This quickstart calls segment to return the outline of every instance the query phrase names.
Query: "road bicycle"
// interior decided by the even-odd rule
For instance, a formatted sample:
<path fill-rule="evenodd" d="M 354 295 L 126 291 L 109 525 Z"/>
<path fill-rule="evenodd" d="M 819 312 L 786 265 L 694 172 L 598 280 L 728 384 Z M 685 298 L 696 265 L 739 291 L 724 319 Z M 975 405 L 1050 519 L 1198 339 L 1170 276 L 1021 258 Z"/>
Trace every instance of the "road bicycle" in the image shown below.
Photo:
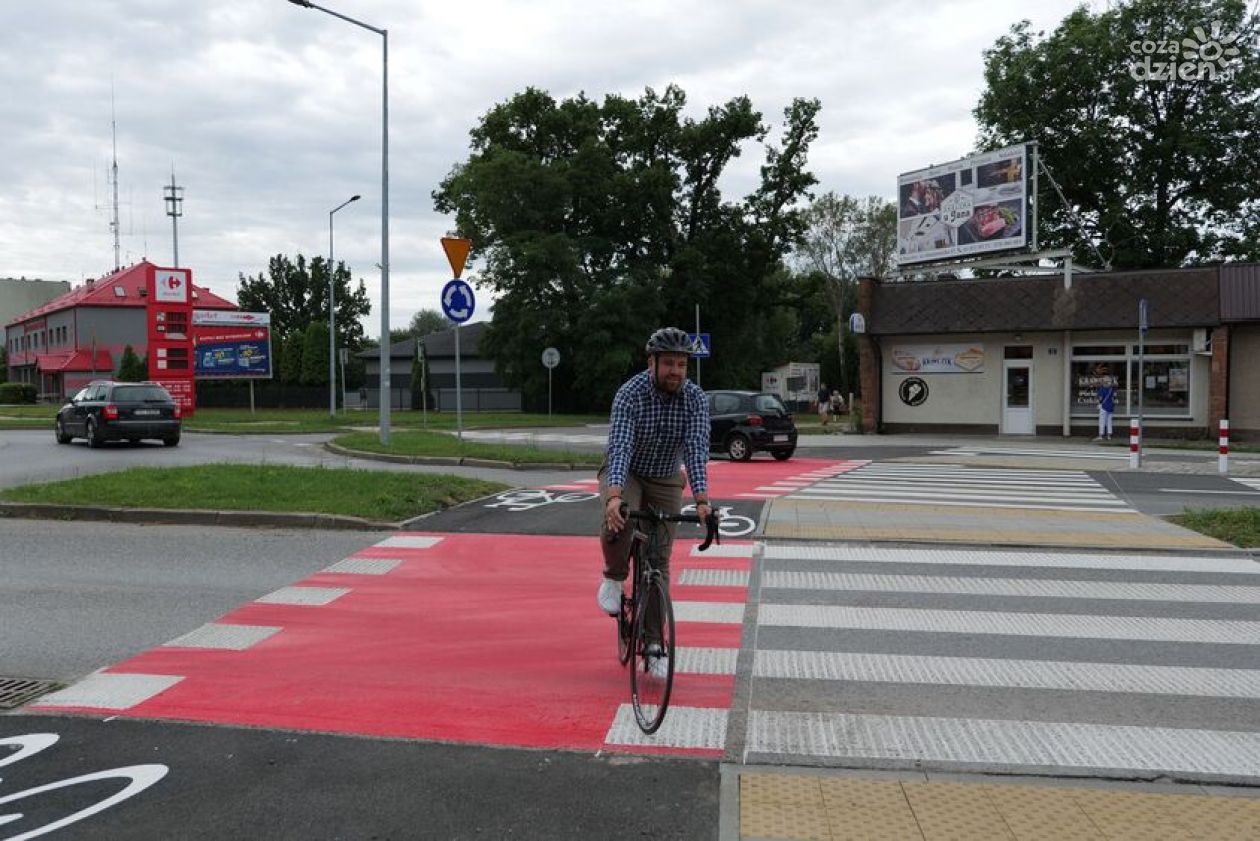
<path fill-rule="evenodd" d="M 630 664 L 631 701 L 637 724 L 645 734 L 652 734 L 660 727 L 669 704 L 676 661 L 674 616 L 666 574 L 652 563 L 658 552 L 660 531 L 667 523 L 702 523 L 696 515 L 667 515 L 652 509 L 631 511 L 623 504 L 623 514 L 632 530 L 629 554 L 631 562 L 630 595 L 623 593 L 621 610 L 617 615 L 618 655 L 622 665 Z M 703 552 L 716 540 L 720 544 L 717 516 L 710 514 L 706 521 L 706 538 L 698 549 Z M 659 658 L 665 663 L 664 675 L 659 665 L 654 671 L 653 664 Z"/>

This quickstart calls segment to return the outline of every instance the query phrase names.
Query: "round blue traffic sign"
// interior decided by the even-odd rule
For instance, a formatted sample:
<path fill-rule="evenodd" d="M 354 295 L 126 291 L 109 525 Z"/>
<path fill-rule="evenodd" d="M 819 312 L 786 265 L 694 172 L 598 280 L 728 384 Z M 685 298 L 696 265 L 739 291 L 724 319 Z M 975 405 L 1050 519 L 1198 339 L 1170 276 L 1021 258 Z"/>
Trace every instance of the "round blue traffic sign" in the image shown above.
<path fill-rule="evenodd" d="M 471 286 L 463 280 L 455 279 L 446 284 L 441 295 L 441 303 L 443 311 L 448 318 L 457 323 L 467 322 L 472 316 L 475 308 L 475 297 Z"/>

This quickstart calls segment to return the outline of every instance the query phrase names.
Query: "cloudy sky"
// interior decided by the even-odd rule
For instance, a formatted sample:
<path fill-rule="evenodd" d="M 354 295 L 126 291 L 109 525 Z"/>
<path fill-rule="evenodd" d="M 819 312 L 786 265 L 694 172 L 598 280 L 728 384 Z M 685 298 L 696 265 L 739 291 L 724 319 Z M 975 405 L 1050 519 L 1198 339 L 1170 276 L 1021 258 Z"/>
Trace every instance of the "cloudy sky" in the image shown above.
<path fill-rule="evenodd" d="M 327 253 L 329 211 L 354 193 L 363 199 L 336 214 L 336 255 L 365 280 L 374 305 L 367 334 L 379 336 L 381 38 L 335 18 L 279 0 L 2 0 L 0 15 L 0 276 L 73 281 L 100 276 L 114 267 L 110 214 L 111 107 L 116 119 L 122 262 L 172 262 L 172 236 L 161 190 L 173 171 L 186 192 L 178 249 L 196 282 L 234 301 L 239 273 L 259 274 L 272 254 Z M 419 308 L 434 308 L 450 272 L 438 241 L 454 223 L 432 210 L 431 192 L 451 167 L 468 156 L 468 131 L 486 110 L 532 84 L 562 99 L 582 91 L 596 98 L 613 91 L 630 97 L 677 82 L 687 93 L 692 114 L 745 93 L 769 124 L 780 127 L 784 107 L 796 96 L 820 98 L 821 135 L 809 158 L 822 191 L 893 196 L 896 174 L 962 156 L 973 149 L 977 131 L 971 113 L 982 87 L 982 51 L 1021 17 L 1052 30 L 1078 1 L 898 0 L 639 0 L 635 2 L 548 0 L 425 2 L 418 0 L 323 0 L 322 5 L 390 31 L 390 106 L 391 326 L 404 326 Z M 751 190 L 762 157 L 752 152 L 737 161 L 722 185 L 731 199 Z"/>

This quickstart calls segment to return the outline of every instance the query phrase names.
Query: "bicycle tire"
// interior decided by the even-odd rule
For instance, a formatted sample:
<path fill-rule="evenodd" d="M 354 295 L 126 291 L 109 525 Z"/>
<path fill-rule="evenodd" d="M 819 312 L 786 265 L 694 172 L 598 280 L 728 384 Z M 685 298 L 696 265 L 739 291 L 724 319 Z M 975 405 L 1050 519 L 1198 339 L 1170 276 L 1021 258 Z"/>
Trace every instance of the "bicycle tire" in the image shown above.
<path fill-rule="evenodd" d="M 632 704 L 637 724 L 645 734 L 653 734 L 660 726 L 667 711 L 671 693 L 676 659 L 674 613 L 667 589 L 658 577 L 647 582 L 637 602 L 633 639 L 634 658 L 630 670 Z M 647 607 L 653 599 L 657 600 L 661 622 L 660 641 L 663 656 L 667 659 L 666 675 L 663 679 L 653 676 L 649 670 L 647 653 L 648 641 Z"/>

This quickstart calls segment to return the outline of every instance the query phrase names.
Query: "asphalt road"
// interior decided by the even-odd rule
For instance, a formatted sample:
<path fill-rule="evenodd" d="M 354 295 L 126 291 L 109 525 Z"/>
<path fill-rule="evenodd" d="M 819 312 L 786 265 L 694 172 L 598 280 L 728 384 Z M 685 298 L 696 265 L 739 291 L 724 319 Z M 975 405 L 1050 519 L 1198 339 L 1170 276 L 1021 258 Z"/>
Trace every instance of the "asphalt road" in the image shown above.
<path fill-rule="evenodd" d="M 0 797 L 0 835 L 19 838 L 99 802 L 121 790 L 119 780 L 90 781 L 5 803 L 13 795 L 97 772 L 142 765 L 165 769 L 165 776 L 120 804 L 53 833 L 61 841 L 108 839 L 124 841 L 176 838 L 191 841 L 353 839 L 393 839 L 585 841 L 592 839 L 666 839 L 682 841 L 717 838 L 719 776 L 715 762 L 502 749 L 179 724 L 19 715 L 0 717 L 0 766 L 6 762 L 5 739 L 36 733 L 56 734 L 57 743 L 4 769 Z M 4 823 L 11 810 L 24 815 L 16 823 Z"/>
<path fill-rule="evenodd" d="M 15 677 L 66 682 L 184 634 L 234 608 L 336 562 L 384 535 L 356 532 L 185 527 L 0 519 L 0 677 Z"/>

